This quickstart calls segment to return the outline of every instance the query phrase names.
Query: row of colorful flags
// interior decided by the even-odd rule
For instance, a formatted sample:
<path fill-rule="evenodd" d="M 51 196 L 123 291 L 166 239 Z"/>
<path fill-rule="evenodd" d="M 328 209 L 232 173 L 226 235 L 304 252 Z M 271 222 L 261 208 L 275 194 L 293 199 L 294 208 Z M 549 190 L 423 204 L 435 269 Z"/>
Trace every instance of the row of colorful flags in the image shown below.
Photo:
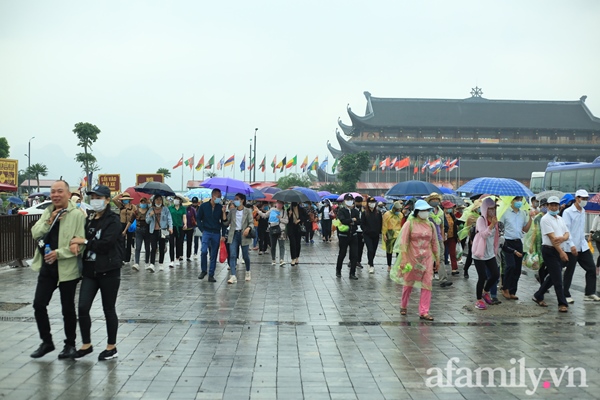
<path fill-rule="evenodd" d="M 205 155 L 201 156 L 198 162 L 195 166 L 195 170 L 200 171 L 204 169 L 211 169 L 215 166 L 218 171 L 228 167 L 235 168 L 235 154 L 226 159 L 224 155 L 215 165 L 215 155 L 211 156 L 207 163 L 205 160 Z M 298 160 L 297 155 L 288 160 L 286 155 L 277 162 L 277 156 L 274 157 L 270 165 L 273 170 L 273 174 L 278 169 L 282 172 L 287 169 L 297 166 Z M 318 169 L 326 170 L 328 163 L 328 155 L 321 164 L 317 155 L 309 164 L 309 158 L 307 155 L 300 166 L 302 172 L 311 171 L 315 171 Z M 186 165 L 191 171 L 194 167 L 195 157 L 193 156 L 187 159 L 182 158 L 172 167 L 175 169 Z M 254 158 L 249 158 L 249 163 L 246 163 L 246 156 L 245 154 L 239 165 L 240 171 L 250 170 L 254 170 Z M 266 172 L 266 155 L 258 166 L 261 172 Z M 335 173 L 339 161 L 336 159 L 332 167 L 332 172 Z"/>
<path fill-rule="evenodd" d="M 442 171 L 451 171 L 460 167 L 459 160 L 458 158 L 452 159 L 446 159 L 445 161 L 441 158 L 433 160 L 427 159 L 422 166 L 418 160 L 413 164 L 413 173 L 417 174 L 420 168 L 421 173 L 425 173 L 427 170 L 434 175 L 439 173 Z M 398 171 L 411 166 L 411 162 L 410 157 L 401 158 L 389 156 L 382 160 L 378 156 L 375 160 L 370 169 L 374 171 L 380 168 L 382 172 L 387 171 L 394 170 Z"/>

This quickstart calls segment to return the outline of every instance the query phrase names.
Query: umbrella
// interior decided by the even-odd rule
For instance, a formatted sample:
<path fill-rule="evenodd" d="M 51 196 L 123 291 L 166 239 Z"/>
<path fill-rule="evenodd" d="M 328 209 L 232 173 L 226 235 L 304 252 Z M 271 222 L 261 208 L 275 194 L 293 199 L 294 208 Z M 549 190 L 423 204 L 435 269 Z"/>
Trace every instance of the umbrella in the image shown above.
<path fill-rule="evenodd" d="M 381 196 L 374 196 L 374 198 L 377 202 L 388 203 L 388 200 L 385 198 Z"/>
<path fill-rule="evenodd" d="M 223 193 L 234 193 L 232 194 L 241 193 L 247 195 L 247 196 L 253 193 L 253 188 L 245 182 L 231 178 L 227 177 L 214 177 L 208 179 L 201 183 L 201 186 L 212 189 L 216 188 L 220 189 Z"/>
<path fill-rule="evenodd" d="M 268 193 L 273 194 L 277 193 L 278 192 L 282 190 L 276 187 L 268 187 L 261 190 L 261 191 L 266 194 Z"/>
<path fill-rule="evenodd" d="M 329 195 L 333 194 L 327 191 L 320 191 L 316 193 L 321 197 L 323 197 L 327 195 Z"/>
<path fill-rule="evenodd" d="M 141 199 L 145 198 L 149 199 L 151 195 L 140 192 L 137 192 L 134 187 L 129 187 L 123 192 L 126 192 L 130 194 L 132 198 L 132 203 L 135 204 L 139 204 Z"/>
<path fill-rule="evenodd" d="M 0 191 L 15 192 L 18 190 L 17 186 L 12 185 L 8 184 L 0 183 Z"/>
<path fill-rule="evenodd" d="M 357 196 L 361 196 L 362 198 L 362 195 L 356 192 L 345 192 L 347 193 L 342 193 L 342 194 L 338 196 L 337 201 L 343 201 L 346 194 L 351 194 L 355 199 Z"/>
<path fill-rule="evenodd" d="M 307 196 L 303 193 L 297 190 L 291 189 L 283 190 L 274 194 L 273 196 L 273 200 L 279 200 L 285 202 L 295 202 L 299 203 L 309 201 Z"/>
<path fill-rule="evenodd" d="M 23 200 L 18 197 L 14 196 L 12 196 L 7 199 L 9 203 L 16 204 L 16 205 L 20 205 L 24 204 Z"/>
<path fill-rule="evenodd" d="M 191 198 L 196 197 L 200 200 L 202 200 L 213 197 L 211 195 L 212 189 L 204 188 L 194 188 L 185 193 L 185 197 Z"/>
<path fill-rule="evenodd" d="M 304 187 L 294 187 L 293 189 L 301 192 L 304 193 L 311 202 L 320 202 L 321 200 L 321 196 L 315 191 L 311 189 Z"/>
<path fill-rule="evenodd" d="M 442 195 L 442 200 L 446 200 L 450 201 L 456 205 L 459 206 L 464 206 L 465 204 L 464 200 L 460 197 L 452 194 L 446 194 Z"/>
<path fill-rule="evenodd" d="M 488 193 L 500 196 L 525 196 L 530 197 L 534 195 L 529 189 L 519 182 L 513 179 L 503 178 L 482 177 L 471 180 L 457 189 L 458 192 L 477 193 Z"/>
<path fill-rule="evenodd" d="M 337 200 L 339 196 L 338 194 L 329 194 L 331 195 L 326 195 L 322 197 L 322 200 L 326 200 L 325 199 L 333 201 L 339 201 Z"/>
<path fill-rule="evenodd" d="M 48 197 L 50 196 L 50 192 L 36 192 L 29 195 L 28 198 L 33 198 L 37 196 L 37 197 L 41 196 Z"/>
<path fill-rule="evenodd" d="M 536 199 L 539 201 L 543 199 L 547 199 L 552 196 L 557 196 L 560 200 L 564 195 L 566 193 L 556 190 L 547 190 L 549 191 L 544 191 L 536 195 Z M 589 200 L 593 202 L 593 199 Z"/>
<path fill-rule="evenodd" d="M 152 195 L 171 196 L 175 196 L 175 192 L 165 183 L 153 181 L 148 181 L 150 182 L 145 182 L 139 185 L 134 187 L 134 191 Z"/>
<path fill-rule="evenodd" d="M 391 188 L 390 188 L 385 195 L 386 197 L 395 196 L 424 196 L 428 195 L 432 193 L 437 193 L 442 194 L 441 190 L 436 186 L 428 182 L 421 181 L 415 180 L 398 183 Z"/>
<path fill-rule="evenodd" d="M 455 193 L 452 189 L 445 187 L 441 186 L 440 188 L 439 186 L 440 191 L 444 194 L 455 194 Z"/>
<path fill-rule="evenodd" d="M 251 193 L 246 196 L 248 201 L 249 200 L 261 200 L 265 198 L 265 194 L 261 191 L 257 189 L 252 188 L 252 193 Z M 234 199 L 236 194 L 240 192 L 229 192 L 224 195 L 226 199 L 230 200 Z"/>

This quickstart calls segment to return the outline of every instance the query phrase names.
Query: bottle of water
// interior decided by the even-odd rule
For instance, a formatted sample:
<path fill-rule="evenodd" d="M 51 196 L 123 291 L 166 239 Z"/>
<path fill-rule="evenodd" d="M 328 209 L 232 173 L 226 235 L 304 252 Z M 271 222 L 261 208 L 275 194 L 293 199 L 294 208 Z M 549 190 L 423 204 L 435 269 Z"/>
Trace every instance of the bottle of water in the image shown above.
<path fill-rule="evenodd" d="M 51 251 L 50 245 L 48 244 L 46 244 L 44 250 L 44 254 L 46 255 L 50 253 Z"/>

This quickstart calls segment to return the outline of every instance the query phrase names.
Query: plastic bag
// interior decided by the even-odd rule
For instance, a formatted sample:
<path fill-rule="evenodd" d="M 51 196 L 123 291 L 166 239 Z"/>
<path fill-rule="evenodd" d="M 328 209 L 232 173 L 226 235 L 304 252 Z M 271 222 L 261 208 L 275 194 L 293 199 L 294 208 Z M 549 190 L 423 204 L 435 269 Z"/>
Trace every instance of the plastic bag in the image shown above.
<path fill-rule="evenodd" d="M 220 243 L 219 252 L 219 261 L 220 263 L 224 263 L 227 260 L 228 256 L 227 249 L 225 241 L 221 241 Z"/>
<path fill-rule="evenodd" d="M 456 259 L 460 261 L 463 255 L 463 248 L 461 242 L 457 242 L 456 247 Z"/>
<path fill-rule="evenodd" d="M 590 251 L 591 254 L 594 254 L 594 247 L 591 241 L 592 240 L 588 241 L 588 244 Z"/>
<path fill-rule="evenodd" d="M 129 234 L 130 233 L 134 233 L 136 230 L 137 223 L 137 219 L 135 219 L 132 224 L 131 223 L 128 229 Z"/>
<path fill-rule="evenodd" d="M 535 270 L 539 270 L 539 257 L 537 254 L 533 253 L 527 253 L 524 260 L 525 266 L 535 271 Z"/>

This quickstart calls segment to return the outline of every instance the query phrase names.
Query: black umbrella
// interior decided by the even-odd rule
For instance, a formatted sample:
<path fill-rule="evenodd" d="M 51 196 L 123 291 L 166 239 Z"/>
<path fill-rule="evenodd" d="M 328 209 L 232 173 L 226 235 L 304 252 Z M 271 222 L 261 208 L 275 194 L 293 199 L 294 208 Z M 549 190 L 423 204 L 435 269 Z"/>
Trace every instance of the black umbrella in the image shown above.
<path fill-rule="evenodd" d="M 459 206 L 464 206 L 465 204 L 464 200 L 462 198 L 455 195 L 449 194 L 445 194 L 443 195 L 442 196 L 442 200 L 446 200 L 450 201 L 456 205 Z"/>
<path fill-rule="evenodd" d="M 390 188 L 385 195 L 386 197 L 395 196 L 426 196 L 432 193 L 442 194 L 442 191 L 436 186 L 428 182 L 412 180 L 399 183 Z"/>
<path fill-rule="evenodd" d="M 285 202 L 295 202 L 299 203 L 309 201 L 308 197 L 303 193 L 297 190 L 290 189 L 288 190 L 283 190 L 278 192 L 273 195 L 273 200 L 277 200 Z"/>
<path fill-rule="evenodd" d="M 139 185 L 134 187 L 134 191 L 153 195 L 170 196 L 174 196 L 175 192 L 165 183 L 153 181 L 148 181 L 150 182 L 145 182 Z"/>

